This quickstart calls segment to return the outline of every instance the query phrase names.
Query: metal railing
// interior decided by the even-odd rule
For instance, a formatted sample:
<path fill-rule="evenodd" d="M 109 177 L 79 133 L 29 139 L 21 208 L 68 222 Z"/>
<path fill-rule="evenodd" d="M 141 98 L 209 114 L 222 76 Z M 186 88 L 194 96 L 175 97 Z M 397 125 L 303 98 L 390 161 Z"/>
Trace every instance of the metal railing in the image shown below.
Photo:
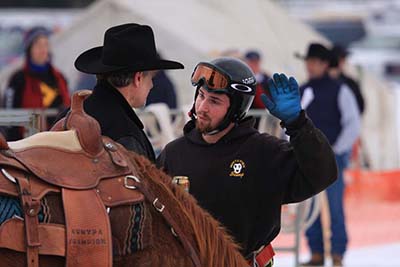
<path fill-rule="evenodd" d="M 49 109 L 45 110 L 39 109 L 0 109 L 0 126 L 10 127 L 13 126 L 20 126 L 25 128 L 26 132 L 25 136 L 29 136 L 34 134 L 40 131 L 44 130 L 45 122 L 48 116 L 55 116 L 58 111 L 54 109 Z"/>

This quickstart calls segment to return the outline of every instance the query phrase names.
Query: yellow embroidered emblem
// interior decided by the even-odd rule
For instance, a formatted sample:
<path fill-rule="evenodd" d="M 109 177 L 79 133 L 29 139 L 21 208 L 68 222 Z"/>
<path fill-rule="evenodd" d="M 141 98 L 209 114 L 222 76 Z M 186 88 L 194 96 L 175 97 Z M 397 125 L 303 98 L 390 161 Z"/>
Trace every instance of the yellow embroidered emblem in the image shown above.
<path fill-rule="evenodd" d="M 46 84 L 42 82 L 39 84 L 42 95 L 42 100 L 44 108 L 45 107 L 49 107 L 53 102 L 57 96 L 57 92 L 55 88 L 50 87 Z"/>
<path fill-rule="evenodd" d="M 229 176 L 234 177 L 238 177 L 242 178 L 244 175 L 244 170 L 246 166 L 244 162 L 245 161 L 243 161 L 239 159 L 236 159 L 231 162 L 230 167 L 232 170 L 229 175 Z"/>

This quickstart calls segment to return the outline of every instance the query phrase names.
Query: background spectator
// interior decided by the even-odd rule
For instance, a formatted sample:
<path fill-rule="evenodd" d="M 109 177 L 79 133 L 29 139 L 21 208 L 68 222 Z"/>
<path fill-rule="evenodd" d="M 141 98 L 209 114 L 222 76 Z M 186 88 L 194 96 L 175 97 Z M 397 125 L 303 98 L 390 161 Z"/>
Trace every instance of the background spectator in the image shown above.
<path fill-rule="evenodd" d="M 253 50 L 249 50 L 249 51 L 245 53 L 245 61 L 253 72 L 256 78 L 256 91 L 254 100 L 251 106 L 251 109 L 260 109 L 264 110 L 265 107 L 261 99 L 261 96 L 263 93 L 269 96 L 268 83 L 269 76 L 263 71 L 261 67 L 262 59 L 261 54 L 257 51 Z M 255 127 L 258 128 L 260 118 L 256 119 Z"/>
<path fill-rule="evenodd" d="M 170 109 L 177 109 L 177 99 L 174 85 L 167 75 L 164 70 L 159 70 L 156 75 L 153 79 L 153 87 L 149 94 L 147 99 L 146 106 L 155 103 L 163 103 L 167 104 Z"/>
<path fill-rule="evenodd" d="M 330 214 L 331 240 L 331 253 L 334 267 L 343 266 L 343 257 L 347 248 L 348 239 L 345 222 L 345 218 L 343 205 L 344 187 L 343 171 L 347 167 L 352 146 L 359 135 L 360 129 L 360 119 L 356 101 L 352 91 L 342 82 L 329 76 L 328 72 L 332 57 L 331 53 L 324 45 L 317 43 L 312 43 L 309 46 L 306 56 L 301 58 L 305 59 L 305 64 L 309 79 L 300 89 L 302 97 L 302 107 L 307 113 L 314 123 L 327 137 L 334 150 L 338 169 L 338 179 L 326 189 Z M 312 255 L 311 260 L 301 265 L 303 266 L 323 266 L 325 261 L 325 249 L 324 245 L 321 221 L 319 216 L 315 221 L 306 231 L 306 235 Z"/>
<path fill-rule="evenodd" d="M 365 104 L 363 96 L 358 82 L 351 77 L 344 73 L 346 63 L 346 59 L 349 53 L 345 48 L 339 45 L 334 45 L 331 51 L 332 53 L 332 61 L 331 68 L 338 70 L 333 74 L 338 78 L 342 80 L 351 90 L 355 96 L 360 113 L 363 114 L 365 108 Z"/>
<path fill-rule="evenodd" d="M 331 50 L 331 59 L 329 73 L 332 78 L 337 80 L 345 84 L 349 87 L 353 94 L 356 99 L 358 108 L 361 116 L 365 109 L 365 104 L 364 99 L 359 86 L 358 82 L 353 79 L 345 74 L 344 75 L 344 70 L 346 62 L 346 58 L 348 54 L 347 50 L 343 47 L 339 45 L 335 45 Z M 352 165 L 356 164 L 366 166 L 364 167 L 369 167 L 369 161 L 367 157 L 362 153 L 362 147 L 361 138 L 358 138 L 353 147 L 351 155 L 351 160 Z"/>
<path fill-rule="evenodd" d="M 146 106 L 155 103 L 165 103 L 171 109 L 177 109 L 177 98 L 174 84 L 172 82 L 164 70 L 159 70 L 156 75 L 153 79 L 153 87 L 149 94 L 146 102 Z M 161 61 L 162 57 L 161 54 L 158 51 L 157 56 Z"/>
<path fill-rule="evenodd" d="M 23 68 L 14 73 L 10 79 L 3 99 L 5 108 L 41 108 L 45 109 L 50 108 L 55 108 L 62 109 L 70 105 L 70 98 L 66 80 L 62 74 L 51 63 L 51 58 L 49 42 L 48 38 L 50 33 L 45 27 L 34 27 L 26 33 L 24 40 L 25 52 L 25 62 Z M 7 139 L 10 141 L 22 138 L 24 134 L 24 129 L 20 127 L 12 127 L 7 130 Z M 47 125 L 51 125 L 54 119 L 53 117 L 49 117 L 47 121 Z"/>

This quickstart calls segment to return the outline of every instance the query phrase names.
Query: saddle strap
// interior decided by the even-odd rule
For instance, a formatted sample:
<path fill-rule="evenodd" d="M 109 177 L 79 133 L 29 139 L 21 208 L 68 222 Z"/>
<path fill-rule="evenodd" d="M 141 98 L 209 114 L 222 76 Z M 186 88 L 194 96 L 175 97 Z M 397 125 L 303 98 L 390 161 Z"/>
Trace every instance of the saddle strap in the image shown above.
<path fill-rule="evenodd" d="M 53 255 L 65 257 L 65 229 L 64 225 L 56 224 L 49 224 L 39 224 L 38 232 L 41 243 L 39 250 L 39 255 Z M 0 230 L 0 247 L 9 249 L 20 252 L 27 252 L 25 229 L 25 225 L 24 221 L 20 218 L 15 217 L 7 220 L 1 225 Z"/>
<path fill-rule="evenodd" d="M 96 189 L 82 190 L 73 190 L 62 188 L 62 196 L 64 208 L 66 225 L 66 267 L 76 266 L 95 267 L 112 267 L 112 242 L 110 222 L 104 205 L 99 195 L 97 194 Z"/>
<path fill-rule="evenodd" d="M 30 183 L 27 177 L 20 176 L 16 176 L 15 178 L 17 182 L 20 196 L 21 205 L 24 213 L 25 227 L 26 242 L 27 250 L 27 267 L 39 267 L 39 248 L 40 244 L 38 227 L 39 225 L 38 217 L 37 216 L 40 210 L 40 201 L 32 199 L 32 196 Z"/>
<path fill-rule="evenodd" d="M 134 176 L 127 176 L 133 178 L 126 182 L 126 186 L 132 186 L 138 188 L 143 194 L 146 198 L 153 206 L 163 217 L 166 222 L 171 228 L 172 232 L 178 239 L 181 243 L 185 250 L 188 254 L 196 267 L 201 267 L 201 263 L 198 254 L 195 249 L 183 233 L 180 227 L 178 227 L 174 220 L 169 211 L 152 192 L 148 190 L 138 178 Z"/>

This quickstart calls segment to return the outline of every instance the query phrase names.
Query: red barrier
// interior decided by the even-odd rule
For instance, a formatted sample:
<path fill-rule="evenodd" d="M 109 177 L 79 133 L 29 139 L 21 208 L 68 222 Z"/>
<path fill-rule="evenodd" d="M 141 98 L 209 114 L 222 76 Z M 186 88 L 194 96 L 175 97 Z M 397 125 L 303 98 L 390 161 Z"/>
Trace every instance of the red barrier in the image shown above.
<path fill-rule="evenodd" d="M 396 201 L 400 201 L 400 170 L 388 171 L 365 171 L 357 169 L 350 169 L 345 171 L 346 187 L 345 194 L 346 198 L 355 198 L 358 200 L 375 200 Z"/>

